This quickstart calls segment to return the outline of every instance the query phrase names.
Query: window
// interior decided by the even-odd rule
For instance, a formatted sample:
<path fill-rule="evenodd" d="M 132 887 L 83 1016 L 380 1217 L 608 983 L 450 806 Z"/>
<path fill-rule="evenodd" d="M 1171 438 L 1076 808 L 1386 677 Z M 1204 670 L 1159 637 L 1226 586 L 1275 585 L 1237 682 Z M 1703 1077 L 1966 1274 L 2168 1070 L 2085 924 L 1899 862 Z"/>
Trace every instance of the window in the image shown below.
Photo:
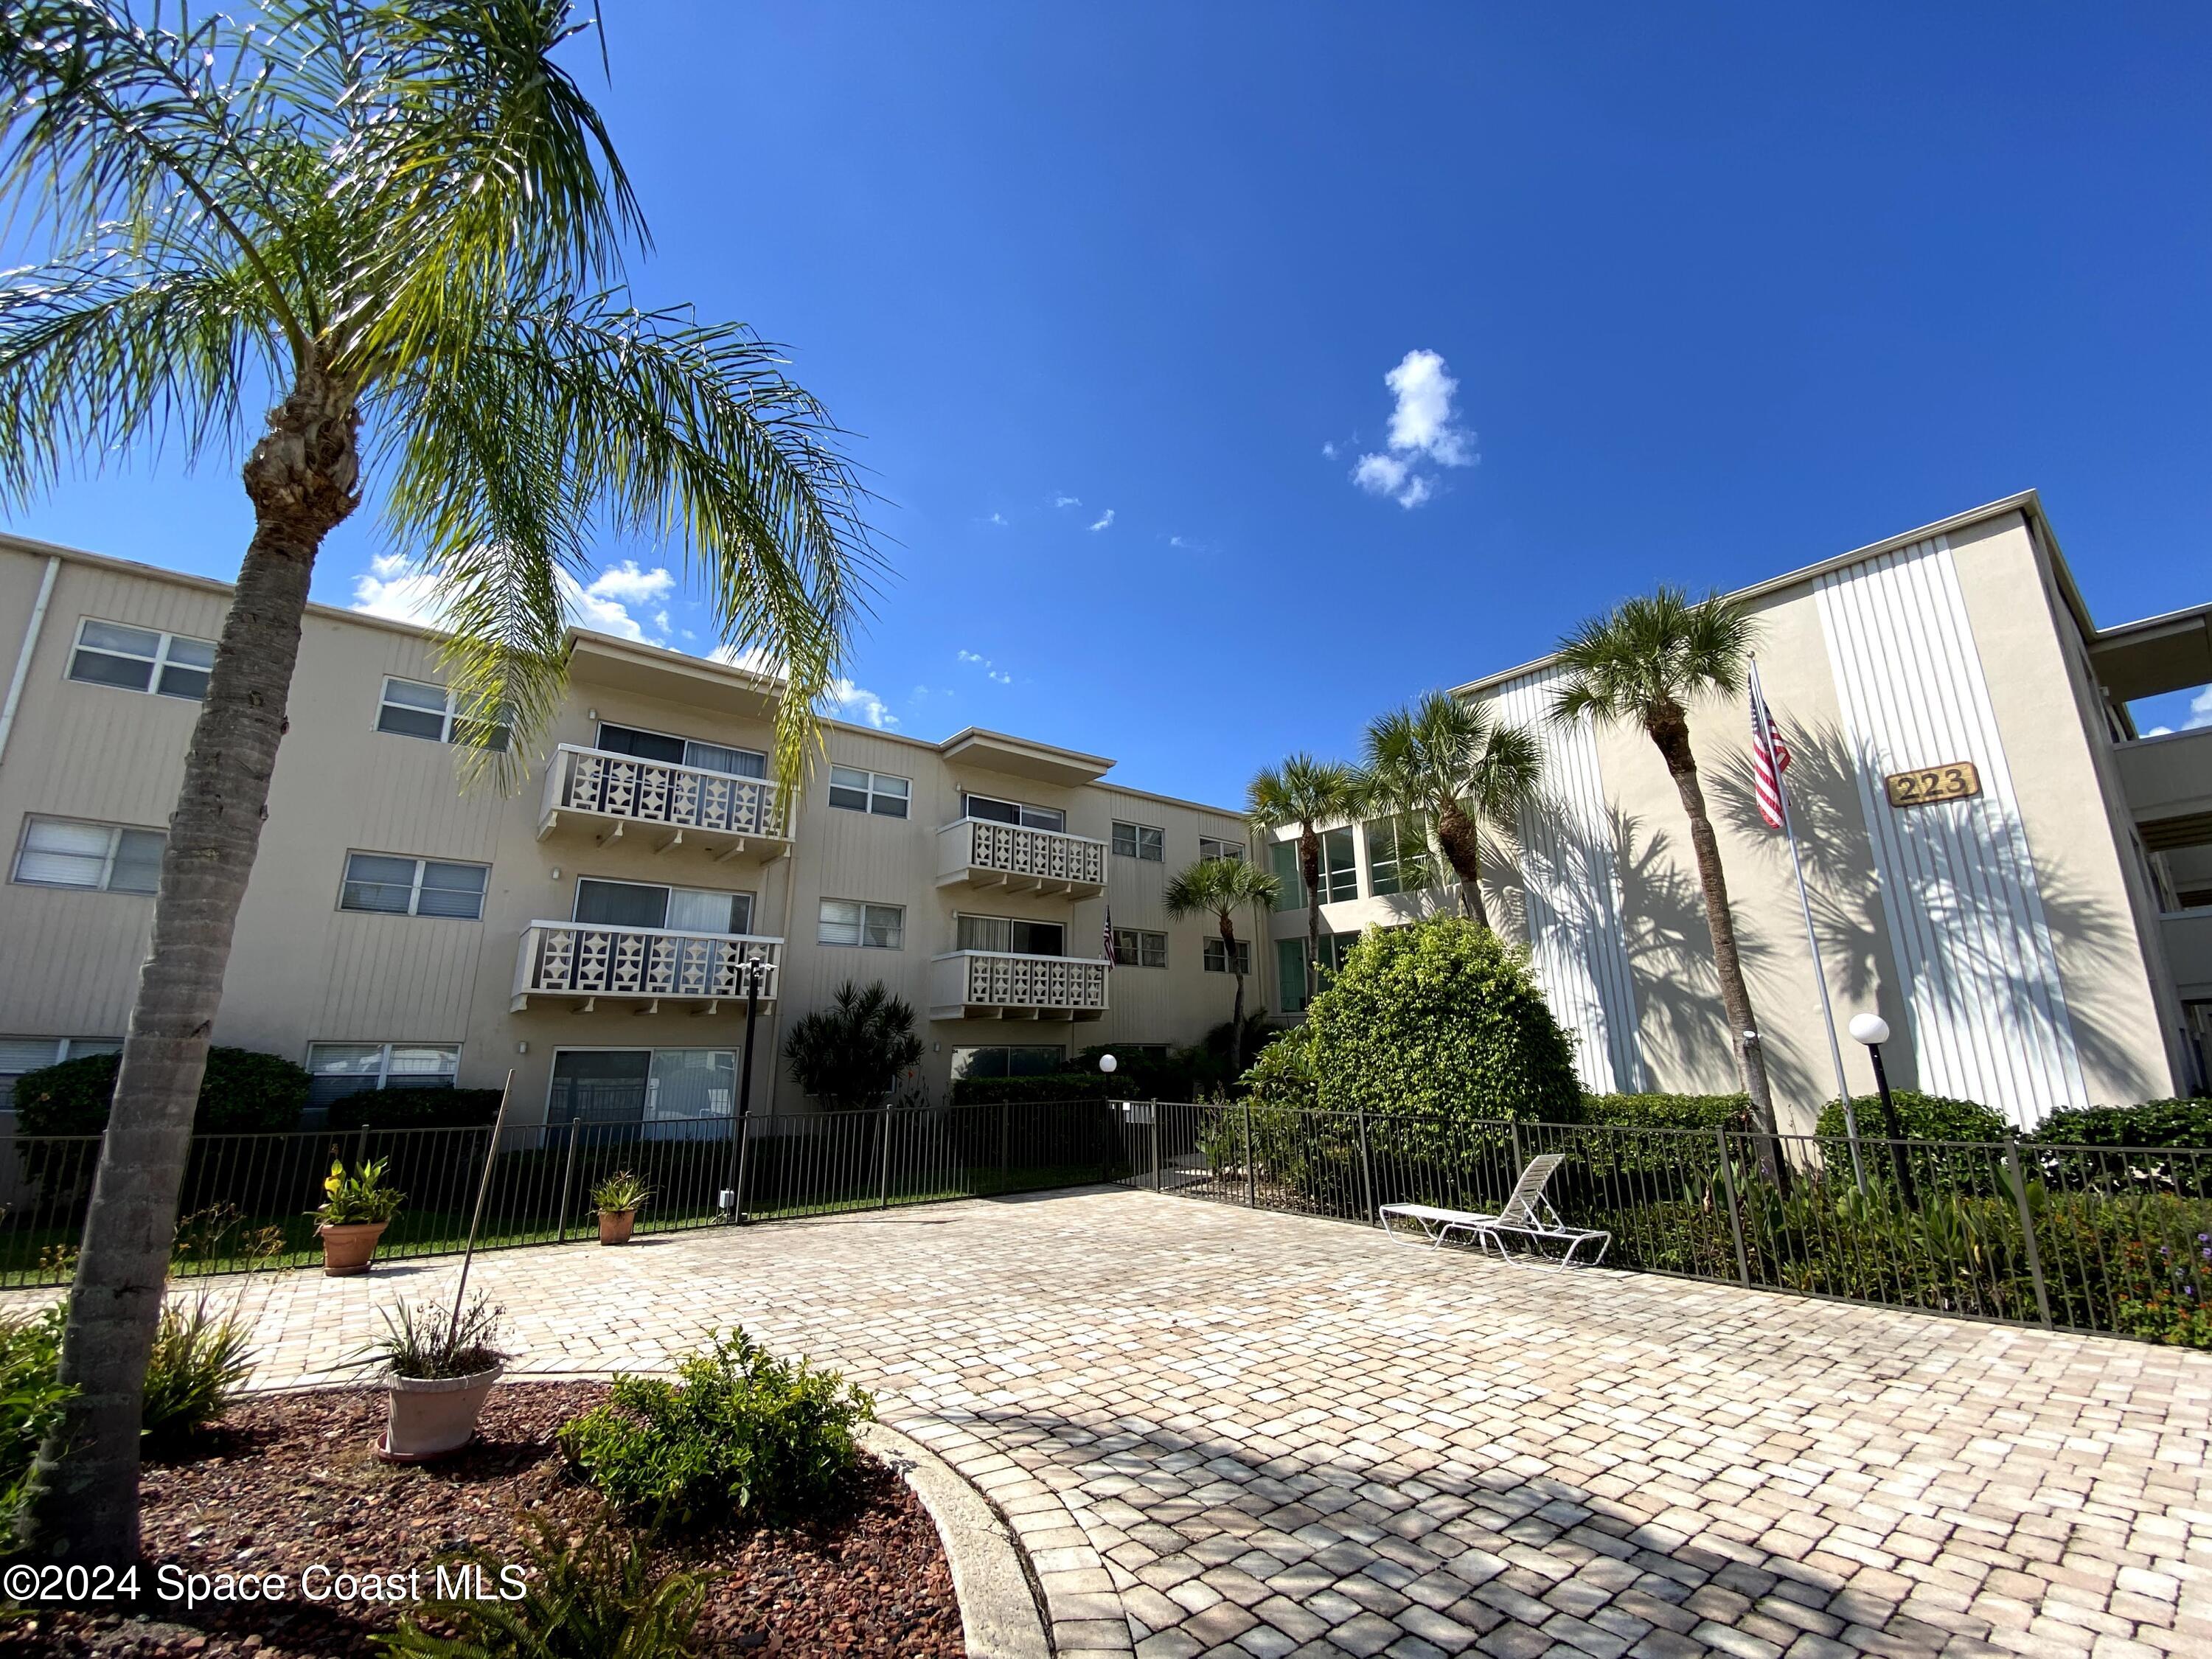
<path fill-rule="evenodd" d="M 848 767 L 832 765 L 828 803 L 833 807 L 902 819 L 908 817 L 912 784 L 906 779 Z"/>
<path fill-rule="evenodd" d="M 954 1081 L 964 1078 L 998 1078 L 1034 1076 L 1058 1072 L 1066 1066 L 1065 1047 L 1044 1045 L 1006 1045 L 1002 1046 L 956 1047 L 952 1051 L 951 1077 Z"/>
<path fill-rule="evenodd" d="M 692 933 L 744 934 L 750 933 L 754 896 L 750 893 L 716 890 L 695 890 L 661 884 L 579 878 L 572 917 L 575 922 L 603 926 L 660 929 Z"/>
<path fill-rule="evenodd" d="M 1112 851 L 1115 855 L 1156 862 L 1164 861 L 1164 831 L 1157 827 L 1115 821 L 1112 825 Z"/>
<path fill-rule="evenodd" d="M 1168 936 L 1164 933 L 1116 928 L 1113 932 L 1115 965 L 1165 969 L 1168 965 Z"/>
<path fill-rule="evenodd" d="M 340 909 L 396 915 L 473 920 L 481 919 L 489 869 L 483 865 L 354 852 L 348 855 L 339 906 Z"/>
<path fill-rule="evenodd" d="M 510 738 L 506 720 L 487 722 L 458 708 L 453 695 L 443 686 L 389 677 L 385 679 L 376 726 L 377 731 L 504 751 Z"/>
<path fill-rule="evenodd" d="M 1267 863 L 1275 873 L 1275 908 L 1279 910 L 1304 910 L 1306 907 L 1306 878 L 1298 873 L 1298 843 L 1293 841 L 1279 841 L 1267 843 Z"/>
<path fill-rule="evenodd" d="M 1200 860 L 1225 860 L 1242 862 L 1245 859 L 1246 848 L 1244 842 L 1201 836 L 1199 842 Z"/>
<path fill-rule="evenodd" d="M 70 679 L 191 700 L 204 697 L 216 647 L 210 641 L 87 618 L 82 623 L 68 672 Z"/>
<path fill-rule="evenodd" d="M 902 948 L 903 907 L 854 901 L 826 899 L 820 902 L 817 926 L 817 942 L 821 945 L 898 950 Z"/>
<path fill-rule="evenodd" d="M 1303 938 L 1277 940 L 1279 990 L 1281 1011 L 1287 1013 L 1299 1012 L 1306 1005 L 1306 942 Z M 1321 986 L 1325 988 L 1334 973 L 1340 971 L 1344 961 L 1361 937 L 1358 933 L 1322 933 L 1320 941 Z"/>
<path fill-rule="evenodd" d="M 161 830 L 27 816 L 12 879 L 24 884 L 152 895 L 157 890 L 167 834 Z"/>
<path fill-rule="evenodd" d="M 563 1127 L 579 1119 L 588 1124 L 642 1124 L 645 1139 L 727 1138 L 727 1124 L 700 1121 L 730 1118 L 735 1097 L 736 1055 L 732 1050 L 662 1048 L 659 1049 L 562 1049 L 556 1052 L 547 1113 L 548 1125 Z"/>
<path fill-rule="evenodd" d="M 1206 938 L 1204 943 L 1203 971 L 1224 974 L 1229 971 L 1225 942 L 1216 935 Z M 1237 943 L 1237 972 L 1248 976 L 1251 971 L 1251 941 L 1240 939 Z"/>
<path fill-rule="evenodd" d="M 1359 896 L 1353 833 L 1348 827 L 1324 831 L 1322 836 L 1322 897 L 1324 903 L 1355 899 Z"/>
<path fill-rule="evenodd" d="M 961 915 L 957 917 L 957 950 L 1055 957 L 1064 955 L 1065 931 L 1062 924 L 995 916 Z"/>
<path fill-rule="evenodd" d="M 746 778 L 766 779 L 768 757 L 763 752 L 710 744 L 603 722 L 599 728 L 597 746 L 600 750 Z"/>
<path fill-rule="evenodd" d="M 459 1045 L 423 1045 L 403 1043 L 312 1043 L 309 1048 L 307 1068 L 312 1076 L 307 1106 L 319 1107 L 355 1093 L 383 1089 L 451 1088 L 454 1084 L 460 1049 Z"/>
<path fill-rule="evenodd" d="M 1062 811 L 969 793 L 963 793 L 963 816 L 1057 832 L 1066 831 L 1066 814 Z"/>
<path fill-rule="evenodd" d="M 80 1037 L 70 1038 L 0 1037 L 0 1111 L 13 1110 L 12 1095 L 16 1080 L 24 1074 L 66 1060 L 101 1054 L 120 1054 L 123 1045 L 121 1039 Z"/>
<path fill-rule="evenodd" d="M 1425 824 L 1417 817 L 1408 817 L 1373 821 L 1364 826 L 1370 878 L 1370 895 L 1376 896 L 1417 890 L 1429 885 L 1426 835 Z"/>

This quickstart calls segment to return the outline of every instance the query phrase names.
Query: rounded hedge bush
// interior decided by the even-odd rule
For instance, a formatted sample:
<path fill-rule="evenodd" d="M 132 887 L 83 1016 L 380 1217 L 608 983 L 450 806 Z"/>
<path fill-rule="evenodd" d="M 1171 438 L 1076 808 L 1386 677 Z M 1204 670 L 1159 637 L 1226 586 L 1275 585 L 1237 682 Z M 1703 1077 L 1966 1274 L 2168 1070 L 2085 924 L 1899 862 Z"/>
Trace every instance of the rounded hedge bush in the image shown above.
<path fill-rule="evenodd" d="M 2134 1105 L 2063 1109 L 2051 1114 L 2028 1139 L 2051 1146 L 2212 1148 L 2212 1097 L 2159 1099 Z"/>
<path fill-rule="evenodd" d="M 279 1056 L 234 1048 L 210 1048 L 194 1118 L 194 1130 L 200 1133 L 279 1132 L 295 1127 L 307 1100 L 310 1079 L 305 1068 Z M 19 1133 L 27 1136 L 100 1135 L 106 1126 L 121 1056 L 111 1054 L 81 1056 L 26 1073 L 17 1079 L 14 1093 Z"/>
<path fill-rule="evenodd" d="M 1571 1122 L 1583 1104 L 1571 1040 L 1553 1017 L 1521 952 L 1504 945 L 1492 931 L 1462 919 L 1444 916 L 1404 928 L 1370 932 L 1310 1010 L 1311 1054 L 1320 1105 L 1334 1109 L 1361 1109 L 1376 1118 L 1510 1119 Z"/>
<path fill-rule="evenodd" d="M 1978 1142 L 2001 1141 L 2014 1131 L 2004 1115 L 1978 1103 L 1907 1090 L 1893 1090 L 1892 1095 L 1904 1135 L 1911 1139 Z M 1887 1123 L 1879 1094 L 1852 1097 L 1860 1136 L 1881 1139 L 1887 1135 Z M 1848 1132 L 1841 1100 L 1831 1100 L 1823 1107 L 1815 1133 L 1823 1139 L 1844 1137 Z"/>

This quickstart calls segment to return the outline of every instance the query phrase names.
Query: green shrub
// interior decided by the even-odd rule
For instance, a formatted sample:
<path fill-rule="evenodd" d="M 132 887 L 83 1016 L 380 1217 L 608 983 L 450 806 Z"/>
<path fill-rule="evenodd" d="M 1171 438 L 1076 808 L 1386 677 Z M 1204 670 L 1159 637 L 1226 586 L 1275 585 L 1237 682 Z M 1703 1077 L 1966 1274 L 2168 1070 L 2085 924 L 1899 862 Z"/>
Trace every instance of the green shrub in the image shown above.
<path fill-rule="evenodd" d="M 827 1109 L 855 1109 L 879 1104 L 920 1062 L 924 1051 L 913 1007 L 878 981 L 864 988 L 848 981 L 838 988 L 830 1004 L 804 1015 L 791 1028 L 784 1044 L 784 1055 L 799 1087 Z"/>
<path fill-rule="evenodd" d="M 533 1535 L 520 1562 L 522 1594 L 515 1600 L 466 1597 L 430 1601 L 406 1616 L 393 1636 L 382 1639 L 386 1651 L 411 1659 L 689 1659 L 707 1592 L 706 1580 L 680 1568 L 660 1565 L 647 1538 L 618 1540 L 604 1527 L 593 1528 L 572 1545 L 563 1526 L 540 1514 L 522 1517 Z M 505 1589 L 507 1561 L 475 1555 L 484 1584 L 495 1592 Z M 421 1620 L 425 1615 L 450 1628 L 452 1635 L 432 1633 Z"/>
<path fill-rule="evenodd" d="M 381 1311 L 386 1332 L 370 1344 L 369 1352 L 382 1360 L 392 1376 L 414 1380 L 446 1380 L 475 1376 L 501 1364 L 510 1355 L 497 1346 L 505 1322 L 504 1310 L 480 1291 L 454 1319 L 441 1302 L 402 1303 Z"/>
<path fill-rule="evenodd" d="M 2051 1114 L 2026 1139 L 2048 1146 L 2089 1146 L 2212 1148 L 2212 1097 L 2160 1099 L 2126 1107 L 2114 1106 L 2064 1109 Z"/>
<path fill-rule="evenodd" d="M 873 1418 L 873 1400 L 835 1372 L 776 1358 L 735 1328 L 710 1350 L 683 1361 L 676 1382 L 632 1376 L 617 1377 L 608 1403 L 564 1425 L 558 1439 L 565 1454 L 611 1501 L 630 1515 L 665 1526 L 689 1526 L 733 1519 L 778 1521 L 799 1518 L 833 1504 L 857 1464 L 854 1427 Z"/>
<path fill-rule="evenodd" d="M 58 1382 L 58 1352 L 67 1304 L 60 1303 L 36 1313 L 14 1313 L 0 1318 L 0 1535 L 10 1535 L 25 1500 L 35 1455 L 46 1436 L 60 1422 L 64 1407 L 76 1392 Z"/>
<path fill-rule="evenodd" d="M 503 1091 L 495 1089 L 422 1088 L 388 1088 L 381 1090 L 364 1090 L 340 1097 L 328 1106 L 328 1127 L 334 1131 L 489 1127 L 495 1121 Z"/>
<path fill-rule="evenodd" d="M 1583 1123 L 1631 1128 L 1702 1130 L 1748 1127 L 1748 1096 L 1740 1093 L 1712 1095 L 1646 1093 L 1585 1096 L 1579 1120 Z"/>
<path fill-rule="evenodd" d="M 192 1125 L 197 1133 L 276 1132 L 295 1128 L 307 1097 L 310 1076 L 302 1066 L 279 1056 L 234 1048 L 210 1048 Z M 23 1074 L 16 1082 L 14 1097 L 20 1134 L 26 1136 L 99 1135 L 106 1129 L 121 1056 L 111 1054 L 81 1056 Z"/>
<path fill-rule="evenodd" d="M 2002 1141 L 2012 1132 L 2012 1126 L 2002 1114 L 1978 1103 L 1906 1090 L 1893 1090 L 1892 1096 L 1905 1137 L 1915 1139 L 1980 1142 Z M 1886 1120 L 1879 1095 L 1854 1097 L 1852 1103 L 1861 1136 L 1881 1138 L 1886 1135 Z M 1815 1133 L 1823 1139 L 1844 1139 L 1847 1132 L 1842 1102 L 1832 1099 L 1823 1106 Z"/>
<path fill-rule="evenodd" d="M 1582 1104 L 1571 1041 L 1553 1016 L 1527 965 L 1526 953 L 1505 947 L 1492 931 L 1461 918 L 1447 917 L 1365 935 L 1309 1011 L 1319 1103 L 1331 1109 L 1364 1109 L 1371 1119 L 1571 1121 Z"/>
<path fill-rule="evenodd" d="M 1238 1082 L 1256 1108 L 1270 1106 L 1292 1110 L 1313 1109 L 1319 1103 L 1313 1026 L 1303 1024 L 1287 1029 L 1261 1049 Z"/>
<path fill-rule="evenodd" d="M 220 1417 L 249 1374 L 250 1323 L 234 1313 L 216 1313 L 204 1292 L 188 1306 L 168 1301 L 163 1308 L 145 1376 L 141 1431 L 149 1451 L 166 1455 L 182 1449 L 198 1431 Z"/>
<path fill-rule="evenodd" d="M 1070 1101 L 1092 1101 L 1159 1098 L 1138 1079 L 1118 1072 L 1110 1075 L 1091 1071 L 1066 1071 L 1006 1078 L 962 1078 L 952 1082 L 949 1099 L 954 1106 Z"/>

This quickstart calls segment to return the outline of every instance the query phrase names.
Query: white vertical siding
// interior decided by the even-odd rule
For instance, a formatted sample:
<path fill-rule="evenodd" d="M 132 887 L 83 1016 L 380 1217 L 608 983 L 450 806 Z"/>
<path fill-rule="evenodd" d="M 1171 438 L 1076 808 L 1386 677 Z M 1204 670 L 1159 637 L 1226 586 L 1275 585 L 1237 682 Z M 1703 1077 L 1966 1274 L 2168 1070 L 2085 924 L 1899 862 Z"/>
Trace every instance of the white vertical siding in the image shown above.
<path fill-rule="evenodd" d="M 1886 915 L 1896 951 L 1923 1087 L 1931 1091 L 1980 1101 L 2029 1126 L 2054 1109 L 2089 1103 L 2024 825 L 1948 544 L 1940 537 L 1823 575 L 1816 592 Z M 1897 809 L 1886 802 L 1884 775 L 1962 760 L 1978 767 L 1984 793 L 1967 800 Z"/>
<path fill-rule="evenodd" d="M 1510 681 L 1496 691 L 1490 705 L 1502 720 L 1529 729 L 1544 753 L 1545 809 L 1523 814 L 1519 828 L 1533 967 L 1558 1018 L 1577 1039 L 1577 1064 L 1584 1088 L 1592 1092 L 1639 1091 L 1647 1086 L 1638 1042 L 1635 994 L 1625 942 L 1622 895 L 1595 738 L 1586 722 L 1562 728 L 1547 717 L 1560 676 L 1547 669 Z"/>

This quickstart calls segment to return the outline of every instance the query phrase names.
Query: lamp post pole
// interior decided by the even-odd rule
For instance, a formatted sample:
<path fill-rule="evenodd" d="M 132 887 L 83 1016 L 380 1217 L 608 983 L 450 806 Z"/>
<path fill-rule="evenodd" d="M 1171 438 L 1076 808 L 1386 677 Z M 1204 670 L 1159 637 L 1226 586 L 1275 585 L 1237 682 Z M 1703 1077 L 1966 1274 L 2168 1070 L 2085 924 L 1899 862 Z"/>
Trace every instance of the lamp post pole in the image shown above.
<path fill-rule="evenodd" d="M 1887 1022 L 1876 1014 L 1862 1014 L 1850 1020 L 1849 1033 L 1868 1048 L 1882 1109 L 1885 1133 L 1889 1140 L 1892 1161 L 1902 1200 L 1909 1209 L 1917 1210 L 1917 1200 L 1902 1127 L 1881 1053 L 1881 1046 L 1892 1034 Z"/>
<path fill-rule="evenodd" d="M 734 1133 L 733 1170 L 726 1206 L 733 1224 L 748 1224 L 744 1206 L 749 1144 L 749 1119 L 755 1036 L 761 978 L 768 966 L 756 951 L 749 951 L 743 965 L 746 985 L 746 1018 L 742 1050 Z"/>

